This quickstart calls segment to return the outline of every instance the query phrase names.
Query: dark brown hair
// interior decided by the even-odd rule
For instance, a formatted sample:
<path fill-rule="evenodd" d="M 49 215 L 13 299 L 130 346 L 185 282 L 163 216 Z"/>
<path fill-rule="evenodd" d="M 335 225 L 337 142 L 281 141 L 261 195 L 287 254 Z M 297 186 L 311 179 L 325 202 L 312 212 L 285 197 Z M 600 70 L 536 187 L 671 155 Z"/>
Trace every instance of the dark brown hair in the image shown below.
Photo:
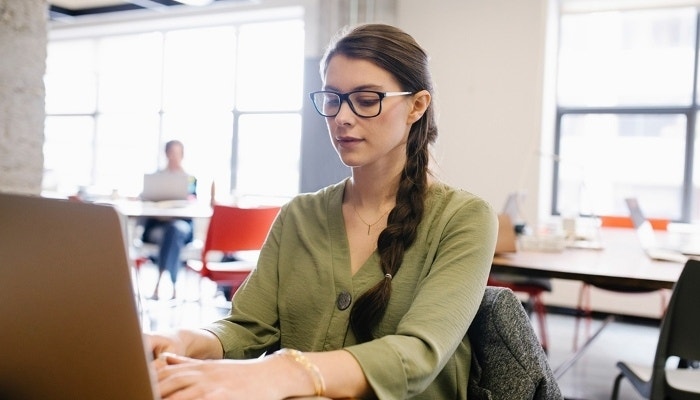
<path fill-rule="evenodd" d="M 173 146 L 179 146 L 183 151 L 184 154 L 184 146 L 182 142 L 178 140 L 171 140 L 165 143 L 165 153 L 168 154 L 168 153 Z"/>
<path fill-rule="evenodd" d="M 434 107 L 430 104 L 423 116 L 411 126 L 406 147 L 407 160 L 402 172 L 396 197 L 396 204 L 389 214 L 387 226 L 379 235 L 377 247 L 383 272 L 392 276 L 383 279 L 357 299 L 351 311 L 350 324 L 359 341 L 367 341 L 373 339 L 373 330 L 385 313 L 391 293 L 391 280 L 397 273 L 403 261 L 404 253 L 415 242 L 417 229 L 423 215 L 429 163 L 429 145 L 435 142 L 437 135 Z M 381 24 L 365 24 L 357 27 L 340 36 L 328 48 L 321 63 L 321 74 L 324 78 L 328 64 L 333 56 L 341 54 L 349 58 L 367 60 L 392 74 L 401 86 L 402 91 L 417 92 L 423 90 L 433 93 L 432 77 L 429 72 L 427 54 L 410 35 L 393 26 Z"/>

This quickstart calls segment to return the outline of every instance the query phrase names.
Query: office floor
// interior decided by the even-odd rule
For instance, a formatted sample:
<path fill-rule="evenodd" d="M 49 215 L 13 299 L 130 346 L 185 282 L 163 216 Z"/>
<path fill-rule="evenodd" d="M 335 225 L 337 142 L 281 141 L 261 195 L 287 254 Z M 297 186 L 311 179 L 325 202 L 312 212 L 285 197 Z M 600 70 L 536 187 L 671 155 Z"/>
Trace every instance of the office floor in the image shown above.
<path fill-rule="evenodd" d="M 623 361 L 651 365 L 653 359 L 659 332 L 658 324 L 647 322 L 621 321 L 617 320 L 610 323 L 594 338 L 581 357 L 559 376 L 558 381 L 564 395 L 568 399 L 588 399 L 592 400 L 609 399 L 611 394 L 614 380 L 618 373 L 616 362 Z M 549 352 L 550 364 L 555 371 L 573 356 L 573 340 L 576 330 L 576 317 L 569 315 L 548 313 L 547 320 L 551 348 Z M 622 381 L 619 400 L 635 400 L 644 398 L 637 394 L 628 382 Z M 602 319 L 592 319 L 589 330 L 593 335 L 603 323 Z M 579 344 L 584 340 L 585 329 L 583 321 L 579 327 Z"/>
<path fill-rule="evenodd" d="M 609 323 L 591 343 L 581 357 L 559 377 L 559 385 L 567 400 L 596 400 L 609 399 L 614 379 L 617 374 L 616 362 L 620 360 L 645 364 L 651 364 L 653 357 L 659 330 L 656 323 L 645 321 L 632 321 L 623 319 Z M 164 279 L 161 285 L 160 296 L 162 300 L 157 301 L 147 300 L 143 302 L 143 325 L 145 330 L 165 330 L 175 327 L 196 327 L 226 315 L 228 305 L 222 295 L 216 292 L 216 287 L 209 282 L 202 283 L 202 298 L 206 300 L 201 304 L 194 301 L 197 297 L 199 280 L 195 274 L 181 272 L 177 285 L 178 300 L 167 300 L 170 296 L 172 288 L 168 279 Z M 576 317 L 562 313 L 549 313 L 547 317 L 547 327 L 549 335 L 549 355 L 551 368 L 556 371 L 573 357 L 573 343 L 576 330 Z M 157 272 L 154 266 L 147 265 L 139 272 L 140 288 L 144 297 L 151 295 Z M 622 382 L 619 400 L 634 400 L 643 399 L 631 387 L 627 381 Z M 594 333 L 603 323 L 601 319 L 594 318 L 590 325 L 590 333 Z M 579 344 L 584 340 L 585 327 L 582 322 L 579 328 Z M 538 325 L 533 316 L 533 323 L 537 333 Z"/>

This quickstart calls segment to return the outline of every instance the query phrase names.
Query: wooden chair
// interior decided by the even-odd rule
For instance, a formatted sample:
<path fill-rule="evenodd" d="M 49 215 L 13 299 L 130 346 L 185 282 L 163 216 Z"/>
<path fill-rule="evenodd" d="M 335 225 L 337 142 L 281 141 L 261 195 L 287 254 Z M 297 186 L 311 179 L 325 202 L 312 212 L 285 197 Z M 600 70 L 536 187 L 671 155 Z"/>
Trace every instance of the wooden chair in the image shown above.
<path fill-rule="evenodd" d="M 700 260 L 691 259 L 686 263 L 680 276 L 674 287 L 667 310 L 663 318 L 656 350 L 652 367 L 635 365 L 620 361 L 616 364 L 620 371 L 614 382 L 612 399 L 617 400 L 621 380 L 626 377 L 638 393 L 647 399 L 700 399 L 700 368 L 680 368 L 684 364 L 692 364 L 700 359 L 700 320 L 697 308 L 700 303 Z M 678 357 L 679 368 L 673 368 L 669 366 L 671 357 Z"/>
<path fill-rule="evenodd" d="M 201 299 L 201 279 L 207 278 L 220 286 L 230 287 L 230 292 L 227 296 L 227 301 L 244 281 L 257 264 L 257 252 L 262 248 L 272 224 L 280 209 L 278 206 L 270 207 L 244 208 L 217 204 L 214 208 L 208 227 L 200 260 L 188 260 L 186 264 L 188 268 L 198 273 L 200 277 L 200 301 Z M 235 257 L 242 252 L 250 253 L 245 257 Z M 227 259 L 237 258 L 235 261 L 220 261 Z M 253 257 L 249 256 L 253 252 Z"/>

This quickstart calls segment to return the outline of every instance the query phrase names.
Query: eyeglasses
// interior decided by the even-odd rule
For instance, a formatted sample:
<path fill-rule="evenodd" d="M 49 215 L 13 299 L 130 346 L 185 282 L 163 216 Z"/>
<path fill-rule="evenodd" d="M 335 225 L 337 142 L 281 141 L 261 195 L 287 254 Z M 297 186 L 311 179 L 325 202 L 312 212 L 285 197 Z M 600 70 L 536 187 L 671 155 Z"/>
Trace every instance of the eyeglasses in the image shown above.
<path fill-rule="evenodd" d="M 325 117 L 335 117 L 339 112 L 343 101 L 347 101 L 350 108 L 357 116 L 364 118 L 370 118 L 378 116 L 381 112 L 382 108 L 382 100 L 386 97 L 402 96 L 414 94 L 411 92 L 389 92 L 367 91 L 364 90 L 345 93 L 339 93 L 331 91 L 318 91 L 310 93 L 310 97 L 318 113 Z"/>

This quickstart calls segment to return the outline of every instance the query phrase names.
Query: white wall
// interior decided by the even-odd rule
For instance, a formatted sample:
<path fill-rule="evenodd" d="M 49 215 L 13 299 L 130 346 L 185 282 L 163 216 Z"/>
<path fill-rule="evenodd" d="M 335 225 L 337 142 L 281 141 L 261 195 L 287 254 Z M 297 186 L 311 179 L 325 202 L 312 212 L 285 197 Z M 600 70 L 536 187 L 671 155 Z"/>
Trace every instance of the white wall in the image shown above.
<path fill-rule="evenodd" d="M 543 126 L 552 122 L 542 120 L 547 0 L 445 0 L 430 2 L 429 10 L 424 0 L 403 0 L 398 3 L 397 25 L 412 34 L 429 53 L 436 86 L 439 117 L 439 137 L 435 153 L 442 179 L 454 185 L 476 193 L 500 209 L 509 191 L 524 190 L 527 194 L 525 208 L 526 220 L 534 224 L 538 221 L 539 163 L 541 158 L 538 154 Z"/>

